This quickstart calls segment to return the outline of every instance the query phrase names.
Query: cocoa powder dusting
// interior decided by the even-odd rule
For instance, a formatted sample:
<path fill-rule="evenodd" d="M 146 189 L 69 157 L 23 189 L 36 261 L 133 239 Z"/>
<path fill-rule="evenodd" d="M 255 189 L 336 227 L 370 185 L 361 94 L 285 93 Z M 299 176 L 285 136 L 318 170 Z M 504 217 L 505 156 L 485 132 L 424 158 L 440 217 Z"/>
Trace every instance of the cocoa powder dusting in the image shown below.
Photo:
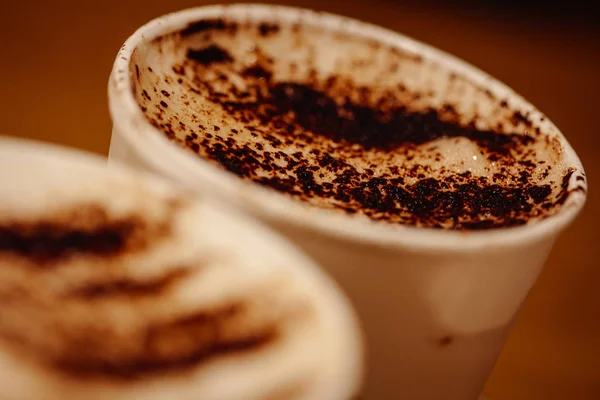
<path fill-rule="evenodd" d="M 198 33 L 210 31 L 221 31 L 229 29 L 231 30 L 235 30 L 236 24 L 227 23 L 224 19 L 205 19 L 192 23 L 188 24 L 186 28 L 180 31 L 180 35 L 184 37 L 193 35 Z"/>
<path fill-rule="evenodd" d="M 257 352 L 277 340 L 278 331 L 276 326 L 267 326 L 255 331 L 249 330 L 236 336 L 226 333 L 236 329 L 240 331 L 241 322 L 232 322 L 245 313 L 244 304 L 232 304 L 212 312 L 200 311 L 195 314 L 166 323 L 149 325 L 128 341 L 114 342 L 93 334 L 78 333 L 77 342 L 72 345 L 68 352 L 53 361 L 55 368 L 64 373 L 81 379 L 86 378 L 102 377 L 125 381 L 138 380 L 158 375 L 177 374 L 181 372 L 220 357 L 240 355 L 251 352 Z M 91 346 L 97 349 L 101 349 L 107 345 L 119 346 L 122 350 L 119 356 L 112 351 L 90 351 L 85 349 Z M 172 338 L 178 338 L 175 343 Z"/>
<path fill-rule="evenodd" d="M 212 45 L 202 49 L 189 49 L 187 53 L 187 57 L 195 62 L 207 65 L 214 63 L 230 62 L 232 59 L 228 52 L 220 47 L 215 45 Z"/>
<path fill-rule="evenodd" d="M 409 102 L 398 102 L 406 93 L 416 102 L 425 95 L 410 92 L 403 84 L 384 90 L 358 84 L 346 76 L 323 76 L 313 69 L 303 80 L 276 80 L 270 63 L 260 62 L 265 53 L 258 43 L 254 48 L 258 62 L 249 65 L 214 43 L 198 54 L 198 50 L 188 50 L 186 59 L 171 69 L 182 76 L 192 76 L 191 82 L 182 83 L 182 90 L 203 99 L 244 129 L 209 129 L 201 126 L 194 137 L 187 130 L 180 140 L 168 125 L 147 114 L 149 121 L 185 147 L 244 179 L 248 179 L 298 199 L 316 204 L 315 199 L 326 200 L 327 206 L 353 214 L 362 214 L 376 220 L 434 228 L 478 230 L 522 225 L 550 210 L 568 196 L 569 189 L 565 186 L 557 196 L 548 182 L 538 183 L 537 169 L 543 164 L 531 149 L 541 136 L 509 130 L 511 126 L 533 128 L 528 116 L 516 111 L 497 129 L 479 129 L 475 120 L 465 121 L 451 103 L 438 108 L 416 107 Z M 361 154 L 377 152 L 383 156 L 393 152 L 406 154 L 406 160 L 412 160 L 411 151 L 441 139 L 464 138 L 475 144 L 489 161 L 512 168 L 518 166 L 518 175 L 510 175 L 506 168 L 490 177 L 472 175 L 469 171 L 456 173 L 444 170 L 441 179 L 425 166 L 405 168 L 401 165 L 376 164 L 369 168 L 359 168 L 353 160 L 361 159 Z M 283 27 L 257 23 L 259 41 L 278 35 Z M 206 78 L 206 72 L 214 68 L 215 80 Z M 508 108 L 507 102 L 498 100 L 499 108 Z M 249 134 L 254 140 L 237 139 Z M 486 91 L 487 98 L 494 98 L 490 91 Z M 290 152 L 291 147 L 301 151 Z"/>
<path fill-rule="evenodd" d="M 108 258 L 116 256 L 126 251 L 137 251 L 145 247 L 148 241 L 159 239 L 163 236 L 168 234 L 169 227 L 168 223 L 149 226 L 142 216 L 133 215 L 117 218 L 110 217 L 101 206 L 82 204 L 78 210 L 66 211 L 59 215 L 44 219 L 31 222 L 23 221 L 0 221 L 0 254 L 14 254 L 32 260 L 34 265 L 44 266 L 61 261 L 69 257 L 79 255 Z"/>

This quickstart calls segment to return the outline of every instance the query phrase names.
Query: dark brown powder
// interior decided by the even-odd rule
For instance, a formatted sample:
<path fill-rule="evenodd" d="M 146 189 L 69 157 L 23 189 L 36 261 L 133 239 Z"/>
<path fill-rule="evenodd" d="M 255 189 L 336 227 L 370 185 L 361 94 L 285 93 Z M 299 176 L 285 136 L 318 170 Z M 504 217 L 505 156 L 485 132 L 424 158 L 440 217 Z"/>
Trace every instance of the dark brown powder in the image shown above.
<path fill-rule="evenodd" d="M 94 218 L 94 222 L 86 226 L 78 226 L 72 222 L 61 218 L 51 219 L 31 223 L 23 222 L 10 222 L 0 223 L 0 253 L 12 253 L 32 260 L 39 265 L 46 265 L 74 255 L 82 255 L 98 257 L 113 257 L 127 250 L 131 250 L 132 238 L 149 232 L 143 218 L 135 216 L 116 219 L 110 219 L 101 209 L 91 206 L 86 213 L 85 208 L 77 213 L 78 217 Z"/>
<path fill-rule="evenodd" d="M 213 63 L 231 62 L 233 60 L 230 54 L 225 50 L 220 47 L 215 45 L 212 45 L 202 49 L 189 49 L 187 53 L 187 57 L 192 60 L 200 64 L 209 65 Z"/>
<path fill-rule="evenodd" d="M 398 103 L 398 93 L 409 94 L 415 102 L 428 94 L 411 93 L 401 84 L 394 90 L 376 91 L 342 76 L 320 76 L 315 69 L 302 81 L 276 81 L 268 62 L 245 65 L 222 48 L 213 44 L 201 50 L 189 49 L 185 62 L 172 66 L 177 75 L 192 77 L 193 84 L 186 83 L 190 96 L 201 96 L 228 115 L 256 139 L 254 143 L 237 140 L 238 129 L 200 129 L 196 138 L 186 133 L 181 144 L 242 178 L 251 180 L 301 200 L 327 199 L 329 206 L 352 214 L 361 213 L 375 220 L 402 223 L 426 227 L 475 230 L 523 225 L 531 218 L 546 213 L 568 196 L 568 187 L 562 188 L 563 193 L 557 196 L 549 183 L 537 184 L 534 175 L 542 162 L 530 151 L 541 135 L 510 133 L 510 127 L 533 126 L 528 116 L 516 111 L 497 129 L 478 129 L 475 121 L 465 121 L 450 103 L 438 108 L 415 108 L 410 102 Z M 504 169 L 488 178 L 472 176 L 468 173 L 444 173 L 442 179 L 434 179 L 435 174 L 425 166 L 406 168 L 400 165 L 390 165 L 382 173 L 380 164 L 364 171 L 349 161 L 347 156 L 360 157 L 360 152 L 403 153 L 412 161 L 411 151 L 441 138 L 465 138 L 476 144 L 490 161 L 519 168 L 516 177 Z M 228 74 L 220 73 L 214 82 L 205 78 L 205 71 L 214 67 L 219 68 L 224 62 L 244 80 L 243 90 L 231 81 Z M 260 37 L 277 35 L 282 28 L 264 23 L 255 25 Z M 179 141 L 169 124 L 148 115 L 150 121 L 174 140 Z M 302 152 L 289 153 L 289 148 L 310 149 L 310 159 Z M 258 60 L 266 56 L 257 44 L 254 49 Z M 508 103 L 499 100 L 500 107 L 509 108 Z M 242 34 L 230 30 L 227 34 Z M 213 32 L 221 30 L 221 23 Z M 334 177 L 328 182 L 324 176 Z"/>
<path fill-rule="evenodd" d="M 213 312 L 201 312 L 170 322 L 148 326 L 140 335 L 141 343 L 113 343 L 124 348 L 121 357 L 113 352 L 88 351 L 84 347 L 93 346 L 104 346 L 105 339 L 92 333 L 88 336 L 81 332 L 76 343 L 73 343 L 68 353 L 53 361 L 56 368 L 62 372 L 80 378 L 89 378 L 100 377 L 121 380 L 137 380 L 159 375 L 178 373 L 220 357 L 239 355 L 252 352 L 257 352 L 276 341 L 279 333 L 276 326 L 267 326 L 256 332 L 249 331 L 242 337 L 226 334 L 228 329 L 235 329 L 240 333 L 240 324 L 236 327 L 231 327 L 231 321 L 244 312 L 244 305 L 234 304 Z M 170 346 L 164 346 L 170 341 Z M 178 339 L 175 343 L 172 338 Z"/>

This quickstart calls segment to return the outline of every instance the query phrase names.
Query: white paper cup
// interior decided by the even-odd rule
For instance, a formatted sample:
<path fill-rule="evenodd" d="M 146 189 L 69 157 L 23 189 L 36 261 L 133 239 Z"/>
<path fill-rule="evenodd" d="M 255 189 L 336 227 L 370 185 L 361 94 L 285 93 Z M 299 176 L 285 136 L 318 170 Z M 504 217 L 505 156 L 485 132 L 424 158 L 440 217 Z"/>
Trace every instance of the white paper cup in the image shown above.
<path fill-rule="evenodd" d="M 373 400 L 386 399 L 471 400 L 477 398 L 498 357 L 516 313 L 539 273 L 559 233 L 573 220 L 584 204 L 586 187 L 584 171 L 577 156 L 558 129 L 537 110 L 509 88 L 477 69 L 452 56 L 391 31 L 343 17 L 293 8 L 261 5 L 235 5 L 202 7 L 164 16 L 145 25 L 126 41 L 117 57 L 109 84 L 110 111 L 114 122 L 110 159 L 163 175 L 190 189 L 209 194 L 266 222 L 288 237 L 312 256 L 340 283 L 355 305 L 366 332 L 368 367 L 365 398 Z M 188 24 L 204 19 L 218 17 L 237 19 L 264 19 L 313 25 L 373 39 L 436 63 L 444 71 L 451 71 L 508 102 L 512 108 L 522 111 L 543 132 L 558 139 L 564 158 L 564 169 L 573 169 L 567 188 L 574 190 L 558 213 L 539 222 L 518 227 L 477 231 L 446 231 L 372 222 L 309 206 L 238 178 L 172 143 L 146 120 L 132 93 L 133 68 L 130 64 L 133 52 L 152 39 L 185 28 Z M 140 52 L 137 62 L 145 63 L 144 53 Z"/>
<path fill-rule="evenodd" d="M 309 260 L 281 238 L 254 221 L 187 194 L 156 178 L 124 168 L 107 168 L 104 158 L 41 143 L 0 138 L 0 398 L 7 400 L 81 399 L 144 400 L 178 399 L 231 400 L 248 399 L 347 400 L 355 396 L 361 383 L 362 349 L 357 320 L 348 302 L 336 286 Z"/>

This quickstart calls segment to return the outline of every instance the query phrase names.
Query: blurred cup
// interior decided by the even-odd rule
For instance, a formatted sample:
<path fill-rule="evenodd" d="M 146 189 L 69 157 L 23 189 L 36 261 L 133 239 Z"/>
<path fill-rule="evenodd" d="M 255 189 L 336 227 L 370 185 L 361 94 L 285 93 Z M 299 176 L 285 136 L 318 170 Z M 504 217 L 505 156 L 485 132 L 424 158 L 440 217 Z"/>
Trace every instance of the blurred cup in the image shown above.
<path fill-rule="evenodd" d="M 110 162 L 119 162 L 160 174 L 187 188 L 210 195 L 263 221 L 285 235 L 314 258 L 339 282 L 354 304 L 365 330 L 368 362 L 365 398 L 372 400 L 386 399 L 467 400 L 477 399 L 499 355 L 516 314 L 538 275 L 557 237 L 576 216 L 584 204 L 586 187 L 584 171 L 576 154 L 556 127 L 530 104 L 503 84 L 464 62 L 431 47 L 385 29 L 339 16 L 287 7 L 256 5 L 202 7 L 168 15 L 149 22 L 128 39 L 117 56 L 109 83 L 110 109 L 114 125 L 110 153 Z M 460 77 L 463 87 L 455 93 L 459 102 L 485 113 L 492 98 L 501 99 L 532 121 L 532 127 L 556 141 L 563 161 L 555 166 L 563 176 L 564 203 L 553 216 L 521 226 L 480 231 L 461 231 L 419 228 L 397 224 L 378 223 L 311 206 L 237 177 L 173 143 L 147 120 L 133 92 L 143 90 L 150 92 L 163 82 L 146 75 L 146 69 L 162 62 L 161 56 L 148 50 L 148 44 L 158 37 L 182 30 L 196 22 L 218 18 L 237 21 L 248 20 L 304 24 L 380 42 L 423 60 L 434 67 L 414 70 L 416 83 L 434 80 L 440 75 Z M 179 106 L 185 113 L 185 104 L 171 104 L 169 110 Z"/>
<path fill-rule="evenodd" d="M 193 400 L 347 400 L 357 395 L 362 379 L 362 342 L 357 320 L 343 293 L 315 264 L 283 239 L 257 222 L 218 206 L 208 199 L 199 199 L 154 176 L 119 167 L 107 169 L 105 158 L 47 144 L 0 138 L 0 398 L 4 400 L 163 400 L 170 399 Z"/>

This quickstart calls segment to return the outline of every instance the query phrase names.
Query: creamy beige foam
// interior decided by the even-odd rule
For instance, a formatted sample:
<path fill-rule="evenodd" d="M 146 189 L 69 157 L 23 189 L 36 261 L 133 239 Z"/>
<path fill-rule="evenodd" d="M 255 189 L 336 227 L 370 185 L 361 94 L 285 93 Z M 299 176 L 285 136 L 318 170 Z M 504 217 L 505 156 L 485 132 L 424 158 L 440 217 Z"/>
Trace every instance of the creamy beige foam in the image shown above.
<path fill-rule="evenodd" d="M 107 171 L 101 159 L 52 147 L 2 139 L 0 147 L 0 213 L 0 397 L 4 399 L 201 399 L 205 400 L 300 399 L 346 400 L 354 395 L 360 383 L 360 346 L 357 327 L 347 304 L 334 285 L 311 264 L 280 240 L 244 219 L 205 202 L 192 200 L 172 187 L 122 168 Z"/>
<path fill-rule="evenodd" d="M 572 173 L 565 167 L 561 147 L 554 133 L 541 130 L 542 119 L 528 115 L 488 90 L 479 87 L 453 71 L 410 52 L 342 31 L 326 30 L 299 16 L 297 21 L 273 17 L 253 20 L 238 10 L 229 17 L 226 7 L 223 18 L 199 20 L 183 29 L 140 44 L 134 52 L 130 65 L 134 94 L 147 119 L 172 140 L 232 172 L 319 207 L 365 215 L 373 219 L 431 227 L 474 229 L 518 225 L 553 215 L 567 197 L 565 183 Z M 309 97 L 281 112 L 281 102 L 288 102 L 304 89 L 294 91 L 294 84 L 304 85 L 324 95 Z M 394 117 L 405 131 L 415 122 L 435 131 L 429 139 L 424 132 L 394 138 Z M 336 117 L 319 116 L 323 121 L 310 122 L 311 114 L 302 116 L 302 108 L 314 106 L 316 114 L 330 105 L 330 100 L 337 111 Z M 366 123 L 363 130 L 345 135 L 343 124 Z M 429 179 L 437 180 L 434 197 L 422 194 L 423 184 L 430 190 Z M 376 128 L 359 112 L 379 112 Z M 372 140 L 373 129 L 383 127 L 385 137 Z M 479 200 L 459 205 L 452 203 L 459 197 Z M 424 211 L 413 205 L 429 202 Z M 463 136 L 455 128 L 471 130 Z M 275 118 L 268 114 L 278 107 Z M 335 126 L 322 128 L 330 122 Z"/>

